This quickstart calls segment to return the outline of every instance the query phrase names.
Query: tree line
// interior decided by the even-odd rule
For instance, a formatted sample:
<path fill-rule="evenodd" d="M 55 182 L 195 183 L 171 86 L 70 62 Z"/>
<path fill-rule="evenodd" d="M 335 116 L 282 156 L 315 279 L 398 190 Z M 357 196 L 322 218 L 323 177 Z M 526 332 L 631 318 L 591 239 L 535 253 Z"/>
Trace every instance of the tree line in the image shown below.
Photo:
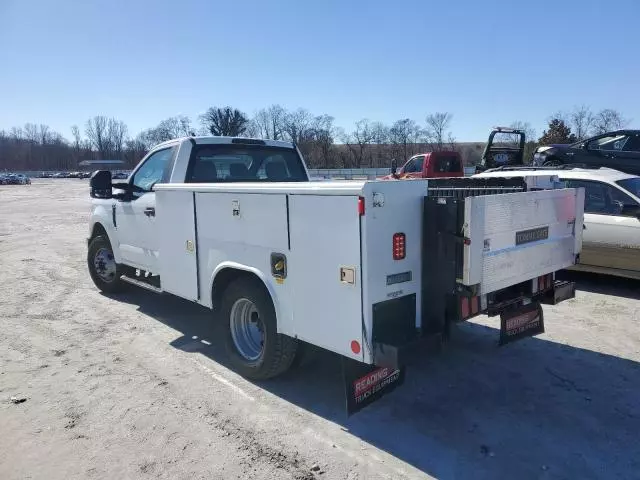
<path fill-rule="evenodd" d="M 295 142 L 311 168 L 342 168 L 387 167 L 393 157 L 400 162 L 418 152 L 454 149 L 460 151 L 466 163 L 475 164 L 481 155 L 481 144 L 457 144 L 451 128 L 453 116 L 448 112 L 436 112 L 425 116 L 423 124 L 408 118 L 400 119 L 390 124 L 364 119 L 358 120 L 350 131 L 336 126 L 334 117 L 326 114 L 315 115 L 305 109 L 288 110 L 279 105 L 273 105 L 259 110 L 252 116 L 230 106 L 208 108 L 194 123 L 189 117 L 182 115 L 167 118 L 154 127 L 146 129 L 133 137 L 124 121 L 99 115 L 86 120 L 82 128 L 77 125 L 70 126 L 71 140 L 46 125 L 28 123 L 23 126 L 0 131 L 0 170 L 75 170 L 82 160 L 123 160 L 128 168 L 134 166 L 150 148 L 161 142 L 182 136 L 201 134 L 208 135 L 245 136 Z M 585 105 L 568 112 L 558 112 L 550 118 L 548 127 L 539 139 L 528 122 L 513 122 L 510 126 L 524 129 L 527 137 L 527 157 L 539 143 L 569 143 L 591 135 L 625 126 L 629 122 L 618 112 L 610 108 L 594 113 Z"/>

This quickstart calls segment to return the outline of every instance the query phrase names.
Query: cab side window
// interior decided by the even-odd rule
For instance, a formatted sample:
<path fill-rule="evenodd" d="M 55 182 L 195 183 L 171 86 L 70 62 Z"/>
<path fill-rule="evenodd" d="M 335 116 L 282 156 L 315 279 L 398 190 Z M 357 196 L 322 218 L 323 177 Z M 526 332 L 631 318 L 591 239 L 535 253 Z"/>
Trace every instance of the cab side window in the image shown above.
<path fill-rule="evenodd" d="M 605 183 L 594 181 L 570 180 L 567 186 L 570 188 L 576 188 L 581 187 L 585 188 L 585 213 L 607 215 L 622 215 L 623 207 L 638 207 L 637 202 L 620 190 Z"/>
<path fill-rule="evenodd" d="M 424 156 L 418 156 L 410 159 L 405 166 L 402 173 L 412 173 L 421 172 L 422 170 L 424 160 Z"/>
<path fill-rule="evenodd" d="M 149 192 L 155 183 L 160 183 L 169 179 L 169 170 L 175 147 L 171 147 L 156 152 L 149 156 L 134 174 L 132 180 L 133 185 L 143 192 Z"/>

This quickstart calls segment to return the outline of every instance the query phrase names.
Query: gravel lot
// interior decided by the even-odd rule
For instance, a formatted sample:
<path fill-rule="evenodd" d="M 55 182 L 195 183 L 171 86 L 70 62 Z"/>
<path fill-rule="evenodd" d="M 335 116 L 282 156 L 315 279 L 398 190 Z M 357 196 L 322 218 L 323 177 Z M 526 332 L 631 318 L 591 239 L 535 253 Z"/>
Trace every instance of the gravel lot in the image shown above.
<path fill-rule="evenodd" d="M 460 326 L 444 352 L 414 358 L 404 386 L 349 420 L 344 416 L 339 358 L 326 352 L 311 351 L 301 366 L 281 379 L 263 383 L 247 382 L 226 367 L 217 328 L 207 310 L 181 300 L 136 289 L 116 299 L 99 294 L 90 281 L 85 266 L 87 222 L 89 210 L 88 183 L 82 180 L 35 180 L 32 186 L 0 186 L 0 450 L 0 479 L 146 478 L 267 479 L 494 478 L 640 478 L 640 283 L 594 276 L 572 275 L 581 289 L 576 299 L 545 310 L 546 334 L 497 349 L 497 319 L 483 319 Z M 23 403 L 13 403 L 10 397 L 27 398 Z"/>

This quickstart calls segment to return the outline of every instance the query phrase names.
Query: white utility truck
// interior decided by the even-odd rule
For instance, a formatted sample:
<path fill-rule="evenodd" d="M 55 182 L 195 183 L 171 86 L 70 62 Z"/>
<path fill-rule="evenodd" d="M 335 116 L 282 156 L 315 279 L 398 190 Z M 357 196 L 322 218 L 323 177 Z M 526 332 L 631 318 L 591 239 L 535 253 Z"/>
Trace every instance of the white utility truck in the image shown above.
<path fill-rule="evenodd" d="M 573 283 L 555 281 L 554 272 L 574 264 L 581 249 L 584 190 L 567 188 L 533 189 L 522 179 L 481 179 L 465 178 L 392 181 L 312 182 L 296 145 L 278 141 L 220 137 L 186 137 L 162 143 L 149 152 L 124 182 L 113 182 L 109 171 L 96 171 L 91 178 L 92 207 L 88 243 L 88 269 L 98 289 L 114 294 L 130 283 L 157 292 L 166 292 L 211 308 L 216 318 L 223 322 L 230 363 L 242 376 L 261 380 L 281 374 L 291 366 L 302 341 L 342 355 L 348 413 L 354 412 L 403 382 L 407 352 L 447 335 L 449 325 L 482 314 L 501 315 L 500 344 L 545 331 L 541 303 L 556 303 L 576 295 Z"/>

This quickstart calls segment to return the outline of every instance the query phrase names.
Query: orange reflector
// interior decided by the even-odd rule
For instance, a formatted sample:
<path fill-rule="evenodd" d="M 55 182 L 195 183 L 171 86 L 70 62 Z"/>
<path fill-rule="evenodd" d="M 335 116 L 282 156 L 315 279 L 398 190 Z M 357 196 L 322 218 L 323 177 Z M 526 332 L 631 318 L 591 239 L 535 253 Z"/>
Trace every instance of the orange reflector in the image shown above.
<path fill-rule="evenodd" d="M 351 349 L 354 354 L 359 354 L 361 350 L 361 348 L 359 342 L 355 340 L 354 339 L 351 343 Z"/>

